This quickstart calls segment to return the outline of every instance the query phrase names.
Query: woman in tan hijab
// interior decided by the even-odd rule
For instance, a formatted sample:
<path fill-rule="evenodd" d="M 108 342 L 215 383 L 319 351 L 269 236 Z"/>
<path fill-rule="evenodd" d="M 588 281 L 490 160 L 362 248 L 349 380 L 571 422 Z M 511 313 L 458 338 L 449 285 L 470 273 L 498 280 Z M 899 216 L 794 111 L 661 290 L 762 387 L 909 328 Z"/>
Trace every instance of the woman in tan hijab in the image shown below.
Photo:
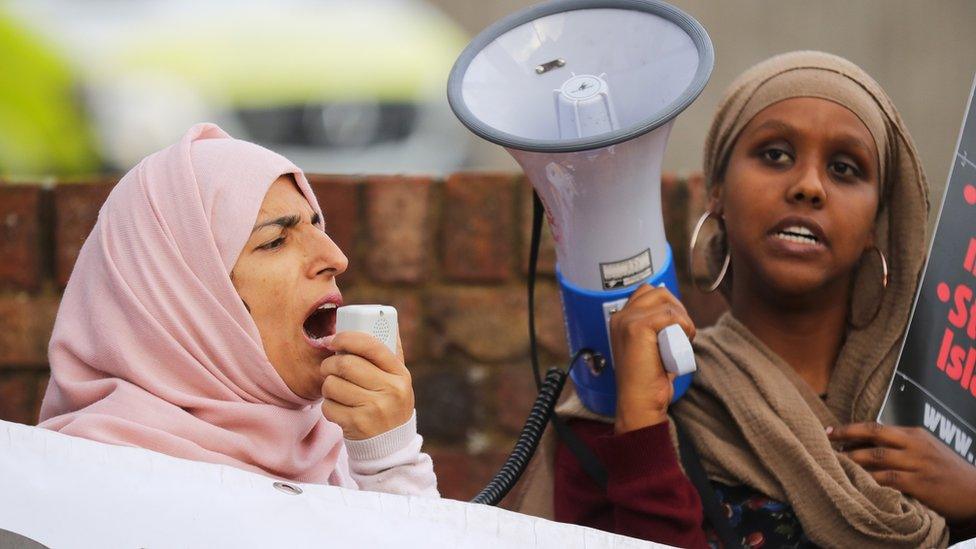
<path fill-rule="evenodd" d="M 874 425 L 894 367 L 926 252 L 927 184 L 913 142 L 891 100 L 874 80 L 849 61 L 820 52 L 795 52 L 774 57 L 744 72 L 727 91 L 707 137 L 704 168 L 711 199 L 708 217 L 719 224 L 716 236 L 694 252 L 708 255 L 712 278 L 730 302 L 730 312 L 694 339 L 699 369 L 690 392 L 669 410 L 671 387 L 657 356 L 655 331 L 678 320 L 692 336 L 695 330 L 682 307 L 664 290 L 641 288 L 611 325 L 619 396 L 616 418 L 599 417 L 585 410 L 574 396 L 559 409 L 575 431 L 598 454 L 608 474 L 606 489 L 589 478 L 566 446 L 548 447 L 533 466 L 520 507 L 525 512 L 602 526 L 622 533 L 678 544 L 699 545 L 705 537 L 688 531 L 662 540 L 642 525 L 700 508 L 684 477 L 671 474 L 678 463 L 664 433 L 675 420 L 687 431 L 736 536 L 747 546 L 912 547 L 946 546 L 952 532 L 963 533 L 976 517 L 976 470 L 923 430 Z"/>

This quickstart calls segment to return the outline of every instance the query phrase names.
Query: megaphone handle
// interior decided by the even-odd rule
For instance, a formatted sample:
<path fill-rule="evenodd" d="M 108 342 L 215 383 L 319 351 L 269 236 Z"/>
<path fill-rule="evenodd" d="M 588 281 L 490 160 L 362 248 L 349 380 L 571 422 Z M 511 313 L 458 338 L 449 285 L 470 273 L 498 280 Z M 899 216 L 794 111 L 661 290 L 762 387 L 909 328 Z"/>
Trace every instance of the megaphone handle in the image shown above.
<path fill-rule="evenodd" d="M 671 324 L 658 332 L 658 347 L 665 370 L 678 375 L 693 373 L 697 370 L 694 354 L 690 341 L 679 324 Z"/>

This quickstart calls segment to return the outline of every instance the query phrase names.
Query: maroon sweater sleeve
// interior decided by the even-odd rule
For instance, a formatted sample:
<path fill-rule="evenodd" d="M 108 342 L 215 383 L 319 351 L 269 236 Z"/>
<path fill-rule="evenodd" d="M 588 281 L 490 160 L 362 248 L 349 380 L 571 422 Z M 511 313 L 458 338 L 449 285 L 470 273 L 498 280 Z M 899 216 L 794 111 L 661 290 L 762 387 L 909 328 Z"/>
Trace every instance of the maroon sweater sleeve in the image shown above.
<path fill-rule="evenodd" d="M 554 509 L 556 521 L 578 524 L 654 542 L 689 548 L 708 547 L 702 526 L 703 514 L 700 499 L 694 487 L 681 470 L 671 441 L 667 422 L 619 435 L 613 434 L 613 424 L 578 419 L 569 422 L 569 426 L 586 445 L 595 451 L 608 472 L 608 484 L 605 492 L 587 475 L 570 449 L 559 441 L 555 464 Z"/>

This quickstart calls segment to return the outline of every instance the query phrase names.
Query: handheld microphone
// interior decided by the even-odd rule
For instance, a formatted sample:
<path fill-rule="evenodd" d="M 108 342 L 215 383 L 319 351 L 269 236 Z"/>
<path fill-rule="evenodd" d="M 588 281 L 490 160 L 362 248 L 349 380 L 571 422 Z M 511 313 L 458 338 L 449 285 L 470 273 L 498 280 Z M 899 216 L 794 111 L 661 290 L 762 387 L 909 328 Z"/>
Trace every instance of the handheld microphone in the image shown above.
<path fill-rule="evenodd" d="M 396 355 L 397 349 L 398 330 L 397 311 L 393 306 L 372 304 L 368 305 L 352 305 L 337 308 L 336 333 L 351 331 L 363 332 L 371 335 L 383 343 Z"/>

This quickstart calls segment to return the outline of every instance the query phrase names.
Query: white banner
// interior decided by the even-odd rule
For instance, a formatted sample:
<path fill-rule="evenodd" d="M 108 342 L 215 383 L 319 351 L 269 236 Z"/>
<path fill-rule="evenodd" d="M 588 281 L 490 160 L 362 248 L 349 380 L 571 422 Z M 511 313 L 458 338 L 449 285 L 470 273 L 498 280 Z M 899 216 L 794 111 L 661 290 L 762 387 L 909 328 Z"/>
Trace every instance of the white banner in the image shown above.
<path fill-rule="evenodd" d="M 290 483 L 302 492 L 274 486 L 274 479 L 229 467 L 180 459 L 142 449 L 113 446 L 14 423 L 0 422 L 0 547 L 27 547 L 31 545 L 14 541 L 17 534 L 53 549 L 69 548 L 258 547 L 318 547 L 359 549 L 368 547 L 483 548 L 529 547 L 571 549 L 658 547 L 662 546 L 578 526 L 556 523 L 486 506 L 454 501 L 355 491 L 321 485 Z"/>

